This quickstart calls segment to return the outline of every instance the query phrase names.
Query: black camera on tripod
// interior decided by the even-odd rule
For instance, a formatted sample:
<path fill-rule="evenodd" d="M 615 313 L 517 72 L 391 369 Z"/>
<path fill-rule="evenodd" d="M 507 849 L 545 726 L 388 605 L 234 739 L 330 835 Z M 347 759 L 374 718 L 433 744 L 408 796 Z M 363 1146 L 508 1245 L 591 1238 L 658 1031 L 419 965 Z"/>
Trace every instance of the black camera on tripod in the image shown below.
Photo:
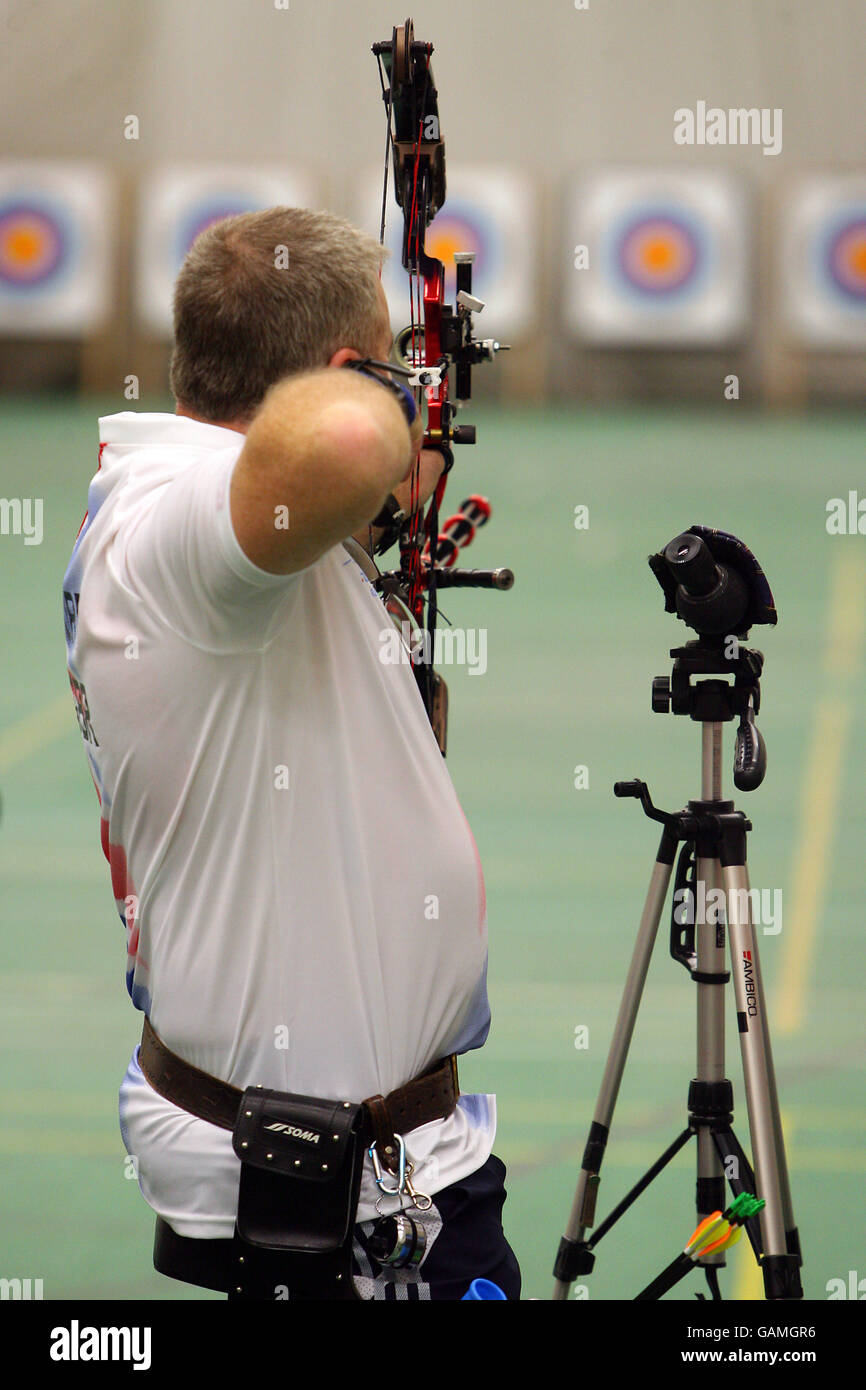
<path fill-rule="evenodd" d="M 746 639 L 750 627 L 760 624 L 776 625 L 777 614 L 769 584 L 756 558 L 746 545 L 734 536 L 716 529 L 695 525 L 676 537 L 659 553 L 649 557 L 649 564 L 664 592 L 666 612 L 674 612 L 706 642 L 729 636 Z"/>
<path fill-rule="evenodd" d="M 741 791 L 753 790 L 762 783 L 766 769 L 766 747 L 754 719 L 760 708 L 760 677 L 763 666 L 763 653 L 741 646 L 754 624 L 776 625 L 777 613 L 769 584 L 755 556 L 741 540 L 723 531 L 695 525 L 673 539 L 664 549 L 647 560 L 663 591 L 666 612 L 673 612 L 699 635 L 697 639 L 670 651 L 675 660 L 671 677 L 655 677 L 652 689 L 652 709 L 659 713 L 686 714 L 697 722 L 728 722 L 738 715 L 740 720 L 735 741 L 734 784 Z M 727 676 L 734 675 L 733 686 L 727 679 L 692 681 L 695 676 Z"/>

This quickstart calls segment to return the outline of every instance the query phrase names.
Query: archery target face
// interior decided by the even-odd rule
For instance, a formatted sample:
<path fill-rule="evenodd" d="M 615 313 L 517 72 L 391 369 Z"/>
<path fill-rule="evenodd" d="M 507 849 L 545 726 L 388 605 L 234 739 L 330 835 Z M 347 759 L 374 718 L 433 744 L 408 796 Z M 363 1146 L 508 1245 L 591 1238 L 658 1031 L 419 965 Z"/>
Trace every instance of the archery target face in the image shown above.
<path fill-rule="evenodd" d="M 446 278 L 446 297 L 452 300 L 456 291 L 456 268 L 454 258 L 455 252 L 474 252 L 473 283 L 480 293 L 482 285 L 496 275 L 495 262 L 497 251 L 493 230 L 481 209 L 463 204 L 457 199 L 449 200 L 428 228 L 426 243 L 428 254 L 444 263 Z"/>
<path fill-rule="evenodd" d="M 473 265 L 473 294 L 486 299 L 483 287 L 496 279 L 495 264 L 498 252 L 495 234 L 482 210 L 450 198 L 427 228 L 425 246 L 430 256 L 441 261 L 445 268 L 444 302 L 453 304 L 456 291 L 456 267 L 454 258 L 455 252 L 471 252 L 476 256 Z M 402 324 L 410 313 L 408 277 L 401 264 L 402 246 L 402 228 L 399 213 L 395 205 L 395 216 L 387 230 L 386 242 L 392 254 L 384 287 L 392 309 L 392 316 Z"/>
<path fill-rule="evenodd" d="M 52 208 L 50 203 L 12 198 L 0 201 L 0 282 L 4 289 L 32 291 L 51 282 L 69 261 L 71 248 L 71 231 L 61 208 Z"/>
<path fill-rule="evenodd" d="M 447 169 L 446 201 L 427 229 L 425 242 L 427 253 L 445 265 L 445 302 L 453 305 L 456 289 L 455 252 L 472 252 L 476 256 L 472 269 L 472 294 L 485 301 L 485 308 L 475 319 L 475 336 L 512 340 L 531 322 L 535 308 L 535 281 L 538 256 L 534 190 L 528 180 L 518 173 L 496 167 L 465 167 Z M 402 262 L 403 215 L 394 198 L 392 174 L 389 179 L 386 213 L 385 244 L 391 254 L 383 269 L 382 282 L 391 308 L 392 328 L 397 331 L 410 321 L 410 283 Z M 371 170 L 364 180 L 359 180 L 357 225 L 378 238 L 381 224 L 382 171 Z"/>
<path fill-rule="evenodd" d="M 112 207 L 104 172 L 77 160 L 62 164 L 38 161 L 0 164 L 0 329 L 13 334 L 73 335 L 101 324 L 108 308 Z"/>
<path fill-rule="evenodd" d="M 824 253 L 824 265 L 832 286 L 846 298 L 857 303 L 866 302 L 866 206 L 853 216 L 847 215 L 838 229 L 833 228 L 827 238 Z"/>
<path fill-rule="evenodd" d="M 819 176 L 801 181 L 789 195 L 782 212 L 781 289 L 787 325 L 807 345 L 822 347 L 862 347 L 866 342 L 866 179 L 854 176 Z"/>
<path fill-rule="evenodd" d="M 172 302 L 175 281 L 184 258 L 197 236 L 215 222 L 239 213 L 262 210 L 279 205 L 302 207 L 316 205 L 312 189 L 303 177 L 266 167 L 240 168 L 232 166 L 170 166 L 153 172 L 141 182 L 136 255 L 136 296 L 138 316 L 150 331 L 164 338 L 172 334 Z"/>
<path fill-rule="evenodd" d="M 687 175 L 666 171 L 634 173 L 614 170 L 585 176 L 573 186 L 568 215 L 569 265 L 565 297 L 566 320 L 576 336 L 606 344 L 675 345 L 724 342 L 742 331 L 747 316 L 745 222 L 742 198 L 734 182 L 714 173 L 691 170 Z M 575 266 L 577 247 L 586 247 L 589 266 Z"/>
<path fill-rule="evenodd" d="M 615 258 L 613 273 L 617 274 L 625 291 L 631 291 L 637 296 L 667 296 L 694 293 L 707 269 L 709 249 L 701 234 L 701 228 L 675 212 L 659 209 L 626 220 L 625 225 L 613 234 L 610 248 Z"/>
<path fill-rule="evenodd" d="M 482 209 L 451 197 L 450 188 L 447 202 L 426 229 L 425 247 L 428 255 L 441 261 L 445 268 L 445 302 L 453 303 L 456 290 L 456 270 L 454 256 L 456 252 L 471 252 L 476 256 L 473 265 L 473 293 L 484 299 L 483 285 L 495 277 L 497 250 L 495 233 Z M 386 245 L 392 254 L 383 274 L 383 284 L 395 321 L 404 322 L 410 310 L 408 277 L 402 265 L 402 216 L 395 202 L 386 224 Z"/>

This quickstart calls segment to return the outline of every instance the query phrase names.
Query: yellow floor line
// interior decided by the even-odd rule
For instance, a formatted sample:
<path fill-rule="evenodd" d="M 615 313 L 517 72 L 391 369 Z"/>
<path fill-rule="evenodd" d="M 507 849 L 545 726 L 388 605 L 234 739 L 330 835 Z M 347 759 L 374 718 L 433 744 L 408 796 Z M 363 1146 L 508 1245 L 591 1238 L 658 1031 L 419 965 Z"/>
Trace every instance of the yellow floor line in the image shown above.
<path fill-rule="evenodd" d="M 860 551 L 837 549 L 832 569 L 827 614 L 827 635 L 822 676 L 833 692 L 820 697 L 813 720 L 811 745 L 805 768 L 790 904 L 786 904 L 782 959 L 770 1019 L 781 1035 L 795 1034 L 804 1026 L 806 990 L 816 949 L 819 917 L 827 882 L 845 770 L 845 754 L 853 717 L 854 681 L 862 668 L 866 598 L 866 563 Z M 734 1277 L 734 1301 L 752 1301 L 764 1299 L 763 1276 L 745 1237 L 732 1253 L 731 1266 Z M 821 1150 L 810 1155 L 818 1166 L 849 1168 L 852 1154 Z M 789 1165 L 792 1128 L 790 1117 L 782 1116 Z"/>
<path fill-rule="evenodd" d="M 67 692 L 44 706 L 5 728 L 0 733 L 0 772 L 5 772 L 56 740 L 75 730 L 75 713 L 71 694 Z"/>
<path fill-rule="evenodd" d="M 735 1301 L 762 1301 L 764 1297 L 763 1277 L 747 1237 L 744 1235 L 732 1252 L 730 1260 L 733 1267 L 734 1281 L 734 1291 L 730 1297 Z"/>
<path fill-rule="evenodd" d="M 832 679 L 857 676 L 861 666 L 866 615 L 864 611 L 864 586 L 866 582 L 866 561 L 861 550 L 840 552 L 834 566 L 825 658 L 825 672 Z"/>
<path fill-rule="evenodd" d="M 851 685 L 862 665 L 866 594 L 866 563 L 860 551 L 839 550 L 832 568 L 828 611 L 828 626 L 823 668 L 824 678 L 835 689 L 820 699 L 816 708 L 801 797 L 800 823 L 796 843 L 794 876 L 786 906 L 781 965 L 770 1019 L 780 1035 L 792 1035 L 804 1025 L 806 993 L 815 953 L 821 903 L 826 890 L 845 768 L 845 753 L 852 721 L 854 693 Z"/>
<path fill-rule="evenodd" d="M 831 860 L 844 767 L 844 756 L 852 714 L 850 698 L 826 697 L 819 701 L 814 721 L 812 747 L 806 770 L 804 800 L 793 882 L 790 889 L 791 903 L 786 905 L 783 954 L 774 1003 L 770 1016 L 772 1025 L 782 1036 L 796 1034 L 804 1025 L 806 992 L 815 952 L 819 918 Z"/>

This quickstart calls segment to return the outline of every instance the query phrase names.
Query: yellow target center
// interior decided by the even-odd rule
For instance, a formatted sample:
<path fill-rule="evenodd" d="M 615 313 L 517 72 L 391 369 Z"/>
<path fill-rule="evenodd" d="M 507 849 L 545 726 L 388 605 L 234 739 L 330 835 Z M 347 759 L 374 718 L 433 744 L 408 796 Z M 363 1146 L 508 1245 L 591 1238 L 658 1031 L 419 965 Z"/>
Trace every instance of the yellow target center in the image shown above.
<path fill-rule="evenodd" d="M 669 241 L 656 237 L 647 241 L 644 250 L 644 259 L 647 266 L 654 271 L 664 271 L 670 268 L 674 258 L 674 250 Z"/>
<path fill-rule="evenodd" d="M 31 228 L 19 227 L 11 232 L 7 238 L 7 249 L 10 259 L 20 264 L 31 264 L 37 259 L 40 249 L 41 239 L 37 231 Z"/>
<path fill-rule="evenodd" d="M 866 237 L 856 242 L 850 251 L 849 256 L 850 265 L 853 271 L 860 277 L 866 277 Z"/>

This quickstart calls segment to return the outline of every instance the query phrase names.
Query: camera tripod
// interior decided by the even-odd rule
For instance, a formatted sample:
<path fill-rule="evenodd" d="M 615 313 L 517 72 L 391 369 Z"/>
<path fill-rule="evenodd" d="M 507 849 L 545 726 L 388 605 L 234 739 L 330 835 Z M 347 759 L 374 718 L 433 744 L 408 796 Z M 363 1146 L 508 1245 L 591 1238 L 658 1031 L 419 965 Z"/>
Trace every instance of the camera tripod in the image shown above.
<path fill-rule="evenodd" d="M 734 784 L 743 791 L 760 786 L 766 766 L 766 748 L 754 721 L 760 705 L 761 652 L 742 647 L 734 634 L 747 635 L 749 624 L 777 620 L 768 584 L 750 551 L 734 537 L 694 526 L 649 561 L 666 594 L 666 606 L 699 632 L 698 640 L 672 650 L 673 673 L 653 681 L 653 710 L 687 715 L 702 726 L 701 798 L 672 814 L 654 807 L 645 783 L 638 780 L 614 784 L 615 795 L 639 799 L 647 816 L 661 823 L 663 828 L 567 1228 L 556 1257 L 554 1300 L 567 1299 L 571 1282 L 592 1270 L 598 1242 L 693 1136 L 697 1139 L 697 1222 L 724 1208 L 726 1178 L 735 1196 L 748 1192 L 764 1200 L 763 1210 L 743 1223 L 762 1272 L 767 1300 L 801 1299 L 799 1240 L 793 1212 L 747 866 L 747 836 L 752 824 L 722 793 L 721 755 L 723 726 L 739 715 L 734 765 Z M 688 970 L 697 987 L 697 1069 L 688 1092 L 688 1125 L 592 1234 L 602 1160 L 662 912 L 679 847 L 670 954 Z M 725 987 L 733 976 L 754 1171 L 733 1130 L 733 1088 L 725 1074 Z M 694 1261 L 704 1269 L 713 1299 L 719 1299 L 718 1272 L 725 1255 L 719 1251 Z M 670 1286 L 659 1278 L 638 1297 L 656 1298 Z M 726 969 L 725 934 L 730 940 L 731 970 Z"/>

